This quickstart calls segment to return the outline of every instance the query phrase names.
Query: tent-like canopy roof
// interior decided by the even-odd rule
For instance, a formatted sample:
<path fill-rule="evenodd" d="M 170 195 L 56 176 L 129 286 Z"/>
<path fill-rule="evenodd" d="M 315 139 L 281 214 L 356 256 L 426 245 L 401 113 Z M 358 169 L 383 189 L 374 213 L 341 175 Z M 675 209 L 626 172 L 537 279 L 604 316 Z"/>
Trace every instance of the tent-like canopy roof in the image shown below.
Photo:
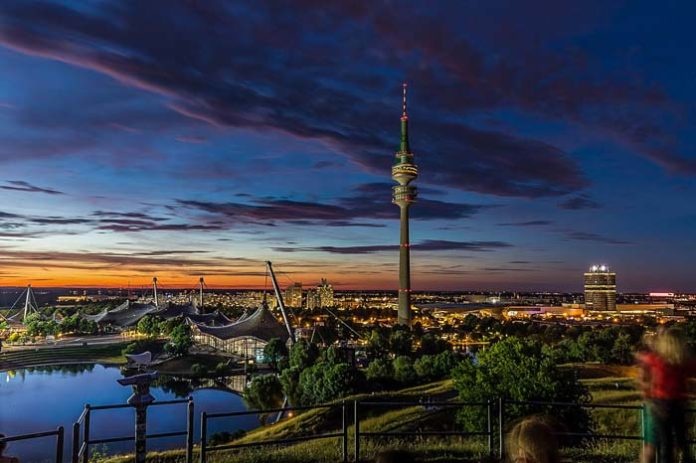
<path fill-rule="evenodd" d="M 274 338 L 279 338 L 284 341 L 288 341 L 289 335 L 284 325 L 279 322 L 266 307 L 262 306 L 253 313 L 234 322 L 223 326 L 208 326 L 197 323 L 189 317 L 191 321 L 200 332 L 224 340 L 242 337 L 255 337 L 262 340 L 269 341 Z"/>

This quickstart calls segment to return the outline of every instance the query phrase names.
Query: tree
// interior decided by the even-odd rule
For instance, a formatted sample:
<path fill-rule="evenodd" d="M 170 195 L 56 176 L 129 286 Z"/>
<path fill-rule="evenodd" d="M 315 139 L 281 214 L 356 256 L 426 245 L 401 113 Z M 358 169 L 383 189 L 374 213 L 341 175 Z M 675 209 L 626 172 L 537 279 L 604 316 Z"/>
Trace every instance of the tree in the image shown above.
<path fill-rule="evenodd" d="M 414 362 L 414 369 L 419 378 L 429 381 L 437 380 L 447 377 L 459 362 L 457 355 L 450 351 L 444 351 L 437 355 L 425 355 L 421 357 Z"/>
<path fill-rule="evenodd" d="M 409 331 L 402 329 L 397 329 L 390 335 L 389 340 L 389 346 L 391 353 L 397 356 L 411 355 L 412 351 L 412 344 L 413 342 L 411 333 Z"/>
<path fill-rule="evenodd" d="M 165 350 L 171 354 L 178 356 L 186 355 L 193 344 L 193 340 L 190 327 L 185 324 L 181 324 L 172 330 L 170 340 L 165 346 Z"/>
<path fill-rule="evenodd" d="M 272 338 L 264 348 L 264 361 L 269 364 L 273 370 L 277 372 L 281 371 L 289 366 L 289 352 L 286 344 L 280 338 Z"/>
<path fill-rule="evenodd" d="M 395 380 L 403 384 L 409 384 L 413 383 L 417 379 L 417 375 L 410 357 L 403 355 L 398 357 L 393 361 L 394 377 Z"/>
<path fill-rule="evenodd" d="M 393 380 L 394 374 L 394 370 L 392 362 L 386 358 L 377 358 L 370 363 L 365 371 L 366 378 L 371 381 L 386 382 Z"/>
<path fill-rule="evenodd" d="M 634 345 L 629 334 L 625 333 L 620 333 L 615 340 L 611 352 L 612 360 L 618 363 L 626 365 L 632 363 L 634 359 L 633 350 Z"/>
<path fill-rule="evenodd" d="M 252 408 L 260 410 L 277 408 L 281 406 L 284 398 L 282 386 L 277 376 L 273 374 L 269 374 L 255 377 L 244 391 L 243 396 L 245 400 Z M 269 415 L 262 415 L 258 418 L 265 423 Z"/>
<path fill-rule="evenodd" d="M 445 340 L 430 333 L 427 333 L 422 336 L 421 340 L 421 344 L 419 350 L 419 355 L 435 355 L 440 353 L 444 351 L 451 350 L 452 347 L 450 343 Z"/>
<path fill-rule="evenodd" d="M 160 335 L 160 323 L 161 319 L 158 317 L 150 315 L 147 315 L 138 321 L 136 328 L 138 332 L 148 337 L 156 337 Z"/>
<path fill-rule="evenodd" d="M 367 353 L 370 358 L 379 358 L 385 356 L 389 351 L 389 339 L 383 329 L 373 329 L 370 334 L 367 341 Z"/>
<path fill-rule="evenodd" d="M 342 398 L 355 392 L 360 381 L 360 377 L 359 373 L 356 369 L 345 363 L 339 363 L 332 365 L 324 363 L 319 363 L 301 372 L 299 379 L 299 384 L 301 400 L 302 405 L 310 405 L 324 403 Z"/>
<path fill-rule="evenodd" d="M 290 367 L 283 370 L 279 378 L 282 386 L 282 388 L 291 405 L 297 406 L 302 404 L 302 391 L 300 387 L 300 375 L 302 371 L 299 367 Z"/>
<path fill-rule="evenodd" d="M 315 344 L 302 340 L 298 340 L 292 347 L 290 351 L 290 367 L 297 367 L 303 370 L 313 365 L 319 357 L 319 350 Z"/>
<path fill-rule="evenodd" d="M 582 404 L 589 401 L 589 396 L 585 388 L 577 380 L 571 371 L 559 369 L 551 356 L 539 341 L 523 340 L 516 338 L 506 338 L 479 354 L 477 365 L 470 358 L 463 361 L 453 370 L 452 377 L 461 402 L 482 402 L 500 397 L 516 401 L 550 401 Z M 505 414 L 512 419 L 535 413 L 546 413 L 554 416 L 567 425 L 570 431 L 583 432 L 589 428 L 589 416 L 585 410 L 578 407 L 567 407 L 556 409 L 540 406 L 511 404 L 506 406 Z M 463 427 L 469 431 L 480 430 L 485 420 L 485 410 L 475 407 L 465 407 L 460 412 L 459 419 Z"/>

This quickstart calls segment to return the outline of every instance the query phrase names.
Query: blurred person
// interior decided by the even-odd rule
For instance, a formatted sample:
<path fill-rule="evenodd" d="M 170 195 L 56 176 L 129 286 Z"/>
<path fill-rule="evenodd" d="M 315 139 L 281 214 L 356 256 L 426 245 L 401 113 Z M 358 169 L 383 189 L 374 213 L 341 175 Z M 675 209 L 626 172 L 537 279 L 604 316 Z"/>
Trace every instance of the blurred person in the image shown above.
<path fill-rule="evenodd" d="M 7 447 L 7 443 L 3 441 L 4 442 L 0 442 L 0 463 L 19 463 L 19 462 L 18 458 L 4 455 L 4 451 L 5 451 Z M 0 439 L 7 437 L 3 434 L 0 434 Z"/>
<path fill-rule="evenodd" d="M 637 379 L 638 387 L 644 400 L 643 435 L 643 443 L 641 461 L 643 463 L 655 463 L 657 451 L 657 433 L 655 427 L 653 405 L 650 394 L 651 378 L 649 365 L 642 361 L 642 356 L 654 351 L 655 335 L 643 335 L 642 348 L 636 353 L 639 369 L 639 374 Z"/>
<path fill-rule="evenodd" d="M 537 417 L 530 417 L 523 420 L 513 427 L 508 435 L 507 444 L 507 452 L 509 460 L 513 463 L 560 463 L 560 459 L 558 447 L 558 442 L 554 434 L 552 427 Z"/>
<path fill-rule="evenodd" d="M 676 461 L 674 451 L 675 443 L 685 463 L 693 463 L 693 459 L 687 437 L 687 430 L 685 416 L 687 393 L 687 381 L 694 371 L 694 364 L 687 345 L 684 333 L 678 327 L 671 327 L 658 334 L 655 340 L 653 349 L 637 355 L 646 373 L 649 384 L 646 388 L 649 405 L 650 428 L 653 445 L 657 446 L 660 462 L 669 463 Z"/>

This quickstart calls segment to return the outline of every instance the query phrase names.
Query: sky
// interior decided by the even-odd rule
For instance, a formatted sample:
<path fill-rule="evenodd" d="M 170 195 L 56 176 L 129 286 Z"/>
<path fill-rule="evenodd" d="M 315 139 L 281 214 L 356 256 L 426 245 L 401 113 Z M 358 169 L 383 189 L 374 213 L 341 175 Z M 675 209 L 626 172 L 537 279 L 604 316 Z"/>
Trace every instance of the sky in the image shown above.
<path fill-rule="evenodd" d="M 407 81 L 411 145 L 419 171 L 419 201 L 411 207 L 412 281 L 413 290 L 581 290 L 583 273 L 591 264 L 606 264 L 617 273 L 618 291 L 695 291 L 696 143 L 696 44 L 691 26 L 696 7 L 692 2 L 501 0 L 437 1 L 199 1 L 147 0 L 43 1 L 7 0 L 0 2 L 0 285 L 142 287 L 156 275 L 162 286 L 195 286 L 202 275 L 210 287 L 258 288 L 267 285 L 263 261 L 272 260 L 282 286 L 299 281 L 309 288 L 325 277 L 338 289 L 396 289 L 398 285 L 398 208 L 392 204 L 390 169 L 399 141 L 402 82 Z"/>

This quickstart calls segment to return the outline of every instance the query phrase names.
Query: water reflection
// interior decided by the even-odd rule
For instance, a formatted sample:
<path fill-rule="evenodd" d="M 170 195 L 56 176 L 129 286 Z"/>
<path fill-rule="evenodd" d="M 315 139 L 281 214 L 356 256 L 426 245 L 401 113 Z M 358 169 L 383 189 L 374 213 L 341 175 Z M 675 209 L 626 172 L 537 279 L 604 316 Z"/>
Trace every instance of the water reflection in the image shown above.
<path fill-rule="evenodd" d="M 79 364 L 28 368 L 0 373 L 0 432 L 8 435 L 51 430 L 63 425 L 66 430 L 66 457 L 68 462 L 71 437 L 70 432 L 72 424 L 78 417 L 86 403 L 96 405 L 125 403 L 132 391 L 130 387 L 121 387 L 116 380 L 124 376 L 119 368 L 99 365 Z M 150 390 L 158 401 L 178 399 L 192 396 L 195 404 L 196 430 L 200 429 L 199 419 L 201 411 L 239 411 L 247 409 L 240 396 L 225 388 L 225 384 L 217 381 L 160 376 Z M 95 412 L 92 418 L 92 437 L 99 438 L 131 435 L 134 424 L 134 410 L 124 409 Z M 185 430 L 186 404 L 169 406 L 153 407 L 148 412 L 148 433 L 163 433 Z M 55 439 L 48 438 L 29 442 L 11 443 L 8 453 L 18 456 L 23 463 L 53 459 Z M 258 427 L 258 420 L 253 416 L 215 421 L 209 433 L 226 432 L 233 433 Z M 184 437 L 174 437 L 148 442 L 148 449 L 163 449 L 181 447 L 184 442 Z M 103 451 L 109 454 L 131 452 L 132 443 L 109 444 Z"/>

